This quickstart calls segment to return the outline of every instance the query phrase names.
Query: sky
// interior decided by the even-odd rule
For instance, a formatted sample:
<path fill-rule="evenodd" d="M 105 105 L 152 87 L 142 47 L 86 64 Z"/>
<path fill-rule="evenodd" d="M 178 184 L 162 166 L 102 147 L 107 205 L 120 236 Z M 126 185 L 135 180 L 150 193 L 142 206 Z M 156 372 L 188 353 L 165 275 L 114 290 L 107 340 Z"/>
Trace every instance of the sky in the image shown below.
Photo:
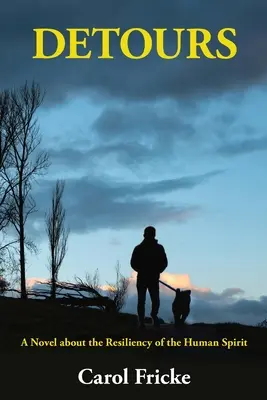
<path fill-rule="evenodd" d="M 169 263 L 164 279 L 175 287 L 190 287 L 193 291 L 193 306 L 191 315 L 194 321 L 234 320 L 254 324 L 267 317 L 267 257 L 266 253 L 267 231 L 267 179 L 266 87 L 267 55 L 265 51 L 267 39 L 267 5 L 264 0 L 226 1 L 219 3 L 196 0 L 137 1 L 133 2 L 100 0 L 96 2 L 55 0 L 43 2 L 11 0 L 2 4 L 0 20 L 0 38 L 1 60 L 0 89 L 13 88 L 35 79 L 46 92 L 45 100 L 38 113 L 43 149 L 49 152 L 51 164 L 47 174 L 33 188 L 38 210 L 28 222 L 27 232 L 39 245 L 39 256 L 28 255 L 27 278 L 31 281 L 49 278 L 47 266 L 48 248 L 43 215 L 50 207 L 51 195 L 56 179 L 65 179 L 64 203 L 70 234 L 67 253 L 59 275 L 60 280 L 71 281 L 75 275 L 82 277 L 98 268 L 102 284 L 115 280 L 115 265 L 119 261 L 123 275 L 133 277 L 129 262 L 134 246 L 141 242 L 144 227 L 151 224 L 157 228 L 157 239 L 165 248 Z M 189 60 L 182 57 L 175 60 L 162 60 L 153 53 L 144 60 L 128 60 L 120 54 L 117 39 L 110 43 L 115 59 L 66 60 L 64 56 L 49 60 L 34 60 L 34 28 L 49 27 L 63 31 L 71 27 L 119 27 L 124 30 L 137 26 L 150 30 L 157 27 L 167 27 L 166 50 L 174 51 L 175 38 L 171 29 L 179 27 L 205 27 L 215 35 L 221 28 L 232 27 L 236 29 L 237 56 L 230 60 Z M 163 289 L 161 314 L 167 318 L 173 294 Z M 135 287 L 133 283 L 126 309 L 135 312 Z M 94 55 L 100 52 L 100 42 L 96 36 L 89 43 Z M 142 44 L 136 35 L 131 42 L 132 48 L 138 50 Z M 47 35 L 46 50 L 51 50 L 54 41 Z M 186 38 L 182 46 L 186 53 L 188 42 Z"/>

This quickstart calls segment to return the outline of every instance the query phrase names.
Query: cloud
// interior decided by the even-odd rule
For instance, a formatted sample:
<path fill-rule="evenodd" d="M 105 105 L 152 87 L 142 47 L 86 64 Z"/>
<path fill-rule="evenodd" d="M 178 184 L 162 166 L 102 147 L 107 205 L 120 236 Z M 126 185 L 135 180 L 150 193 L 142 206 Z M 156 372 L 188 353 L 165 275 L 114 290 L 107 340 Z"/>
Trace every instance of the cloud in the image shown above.
<path fill-rule="evenodd" d="M 12 0 L 2 5 L 0 20 L 2 33 L 0 37 L 2 68 L 0 87 L 12 87 L 34 78 L 47 91 L 46 106 L 54 106 L 63 101 L 84 98 L 92 100 L 93 108 L 85 102 L 83 111 L 77 105 L 62 117 L 72 125 L 73 109 L 78 115 L 87 114 L 96 109 L 92 122 L 85 128 L 88 141 L 81 145 L 73 132 L 65 138 L 73 137 L 73 143 L 62 147 L 53 142 L 49 149 L 52 163 L 51 181 L 41 181 L 34 193 L 39 211 L 31 217 L 31 230 L 37 238 L 42 236 L 43 215 L 50 203 L 52 187 L 55 177 L 66 178 L 66 189 L 64 199 L 71 232 L 82 233 L 103 228 L 133 228 L 149 224 L 170 223 L 184 223 L 201 211 L 200 204 L 179 204 L 166 202 L 165 196 L 178 190 L 192 189 L 218 175 L 222 171 L 177 178 L 178 163 L 183 163 L 189 168 L 198 166 L 195 154 L 208 143 L 216 153 L 231 155 L 264 148 L 266 142 L 257 142 L 255 138 L 246 138 L 237 143 L 227 140 L 232 133 L 225 129 L 227 138 L 222 139 L 212 129 L 221 131 L 231 125 L 238 111 L 226 109 L 231 101 L 236 105 L 237 98 L 249 87 L 263 82 L 265 78 L 267 57 L 262 54 L 261 48 L 267 35 L 267 28 L 263 16 L 267 10 L 267 4 L 262 0 L 248 0 L 237 6 L 229 0 L 219 5 L 210 0 L 203 5 L 200 0 L 194 0 L 189 4 L 185 1 L 168 0 L 164 7 L 159 0 L 154 1 L 152 6 L 140 0 L 131 2 L 101 0 L 92 4 L 85 4 L 80 0 L 74 3 L 58 0 L 42 5 L 31 0 L 22 1 Z M 68 60 L 63 57 L 45 61 L 33 59 L 34 49 L 34 37 L 33 28 L 45 26 L 63 30 L 69 27 L 120 27 L 124 30 L 136 26 L 151 29 L 164 26 L 169 29 L 166 39 L 166 51 L 173 51 L 175 47 L 174 27 L 205 27 L 215 33 L 223 27 L 232 26 L 236 28 L 239 52 L 234 60 L 186 60 L 182 58 L 166 62 L 153 54 L 145 60 L 133 61 L 119 55 L 118 40 L 112 39 L 112 51 L 115 55 L 115 60 Z M 218 108 L 221 114 L 221 120 L 213 121 L 213 126 L 207 126 L 206 121 L 212 107 L 213 96 L 219 96 Z M 88 43 L 94 54 L 99 54 L 100 37 L 88 38 Z M 140 178 L 138 184 L 125 174 L 122 166 Z M 141 44 L 137 37 L 130 42 L 135 49 Z M 193 157 L 186 159 L 188 147 L 193 150 Z M 109 181 L 106 174 L 114 174 L 117 180 Z M 53 45 L 49 36 L 46 41 L 48 49 Z M 148 176 L 149 183 L 143 183 L 144 176 Z M 119 176 L 124 178 L 124 183 L 118 183 Z M 94 172 L 100 172 L 97 179 L 93 177 Z M 47 115 L 44 111 L 44 127 Z M 188 43 L 185 37 L 184 50 Z M 65 131 L 60 132 L 61 140 Z M 20 21 L 14 25 L 11 21 Z M 58 117 L 55 113 L 55 124 Z"/>
<path fill-rule="evenodd" d="M 179 287 L 182 289 L 191 289 L 192 293 L 192 297 L 191 310 L 188 322 L 194 323 L 199 322 L 209 323 L 232 322 L 240 323 L 250 325 L 255 325 L 262 321 L 266 318 L 267 300 L 267 296 L 262 296 L 257 300 L 252 300 L 245 298 L 245 294 L 243 290 L 239 288 L 227 288 L 220 293 L 214 293 L 211 289 L 198 287 L 193 284 L 188 274 L 181 275 L 168 273 L 164 273 L 160 275 L 162 280 L 175 288 Z M 161 296 L 160 316 L 167 322 L 172 321 L 171 305 L 174 298 L 174 293 L 163 285 L 160 286 Z M 137 298 L 136 295 L 136 273 L 133 273 L 130 277 L 129 293 L 124 312 L 136 313 Z M 43 290 L 45 285 L 40 285 L 37 281 L 45 282 L 45 279 L 35 278 L 31 278 L 27 280 L 29 288 L 36 290 Z M 149 294 L 147 294 L 146 312 L 149 317 L 150 311 L 150 301 Z M 102 290 L 107 290 L 106 286 L 102 286 Z"/>
<path fill-rule="evenodd" d="M 257 151 L 265 151 L 267 148 L 267 136 L 264 136 L 264 137 L 242 140 L 234 142 L 230 142 L 224 145 L 221 145 L 217 150 L 218 153 L 225 156 L 233 156 L 245 154 L 250 153 Z"/>
<path fill-rule="evenodd" d="M 235 93 L 235 114 L 237 114 L 236 99 L 253 86 L 265 82 L 267 61 L 261 50 L 267 38 L 267 28 L 263 16 L 267 11 L 265 0 L 248 0 L 237 6 L 229 0 L 219 5 L 210 0 L 203 5 L 200 0 L 194 0 L 189 4 L 185 1 L 168 0 L 163 10 L 160 0 L 153 1 L 153 7 L 140 0 L 130 3 L 114 0 L 112 9 L 109 0 L 101 0 L 90 5 L 78 0 L 74 4 L 61 0 L 56 0 L 43 6 L 31 0 L 24 1 L 12 0 L 2 6 L 0 19 L 1 27 L 0 46 L 3 71 L 0 77 L 0 87 L 14 87 L 34 78 L 46 91 L 46 106 L 53 106 L 66 100 L 75 100 L 84 96 L 92 101 L 93 107 L 98 111 L 90 127 L 83 126 L 96 142 L 83 146 L 83 151 L 74 147 L 50 150 L 54 168 L 68 164 L 69 169 L 99 168 L 99 159 L 107 161 L 110 165 L 115 163 L 134 171 L 153 163 L 153 168 L 166 171 L 166 159 L 169 167 L 185 156 L 185 147 L 198 151 L 204 146 L 203 131 L 207 131 L 206 142 L 213 143 L 214 134 L 204 125 L 200 126 L 195 122 L 210 111 L 209 101 L 218 96 L 219 110 L 223 101 L 229 105 L 229 96 Z M 34 51 L 34 28 L 46 26 L 58 29 L 64 32 L 67 27 L 119 27 L 123 30 L 136 26 L 151 29 L 164 26 L 168 29 L 166 40 L 166 51 L 173 52 L 175 48 L 176 34 L 171 30 L 175 27 L 205 27 L 215 34 L 219 29 L 233 26 L 237 32 L 238 53 L 234 60 L 189 60 L 182 58 L 168 61 L 160 59 L 154 52 L 148 59 L 136 61 L 129 60 L 119 54 L 118 38 L 112 36 L 111 43 L 114 60 L 102 60 L 95 57 L 88 60 L 69 60 L 62 57 L 50 60 L 37 60 L 32 58 Z M 260 143 L 253 142 L 251 137 L 251 143 L 215 142 L 217 153 L 231 155 L 263 149 Z M 88 45 L 95 54 L 100 54 L 101 37 L 88 37 Z M 219 129 L 228 131 L 229 119 L 219 121 Z M 142 44 L 136 35 L 130 43 L 135 49 Z M 55 45 L 49 34 L 46 38 L 48 50 Z M 185 34 L 183 45 L 186 52 L 189 38 Z M 14 26 L 13 20 L 21 22 Z M 198 109 L 199 102 L 205 106 Z M 212 47 L 216 46 L 216 42 L 212 41 Z"/>
<path fill-rule="evenodd" d="M 129 137 L 134 135 L 136 139 L 142 138 L 149 132 L 154 139 L 164 138 L 168 137 L 168 141 L 175 137 L 176 139 L 187 140 L 194 135 L 194 130 L 192 124 L 184 121 L 180 113 L 181 109 L 177 104 L 172 102 L 158 103 L 151 104 L 138 102 L 138 104 L 122 104 L 106 107 L 93 123 L 92 127 L 100 136 L 104 141 L 113 141 L 121 138 L 125 139 L 126 133 Z"/>
<path fill-rule="evenodd" d="M 115 246 L 120 246 L 121 244 L 121 243 L 118 239 L 114 238 L 111 238 L 109 242 L 110 245 Z"/>
<path fill-rule="evenodd" d="M 211 0 L 206 1 L 204 5 L 200 0 L 178 2 L 174 0 L 168 0 L 163 6 L 160 0 L 153 1 L 153 5 L 137 0 L 133 3 L 117 0 L 111 3 L 107 0 L 90 3 L 78 0 L 74 3 L 61 0 L 50 1 L 43 5 L 31 0 L 22 1 L 13 0 L 3 3 L 0 20 L 2 34 L 0 40 L 2 67 L 0 86 L 16 84 L 33 77 L 45 87 L 54 101 L 61 101 L 68 93 L 77 94 L 87 90 L 115 98 L 128 99 L 140 99 L 173 98 L 181 100 L 189 97 L 220 93 L 237 88 L 246 88 L 251 84 L 256 84 L 264 80 L 266 76 L 267 57 L 262 50 L 266 44 L 267 29 L 265 17 L 267 13 L 267 5 L 265 0 L 248 0 L 239 4 L 227 0 L 222 3 L 216 3 Z M 171 30 L 175 27 L 204 27 L 211 30 L 214 36 L 220 28 L 231 27 L 236 28 L 238 51 L 237 57 L 231 60 L 186 60 L 182 58 L 165 62 L 154 53 L 146 59 L 137 61 L 129 60 L 122 56 L 119 49 L 119 39 L 114 36 L 111 41 L 111 52 L 115 55 L 115 60 L 99 60 L 101 36 L 88 38 L 88 48 L 92 49 L 94 57 L 89 60 L 68 60 L 63 57 L 50 60 L 40 60 L 32 59 L 34 52 L 34 40 L 33 29 L 39 27 L 51 27 L 64 31 L 70 27 L 121 27 L 122 31 L 137 26 L 151 30 L 155 27 L 166 27 L 168 31 L 166 37 L 166 52 L 174 52 L 176 48 L 176 34 Z M 139 51 L 143 43 L 138 34 L 130 40 L 133 51 Z M 54 46 L 54 41 L 51 35 L 46 38 L 46 51 L 51 50 Z M 186 54 L 188 47 L 188 35 L 185 34 L 183 45 Z M 212 48 L 217 47 L 216 40 L 212 39 Z"/>
<path fill-rule="evenodd" d="M 245 299 L 245 292 L 240 288 L 227 288 L 220 293 L 213 292 L 211 289 L 198 287 L 193 284 L 188 274 L 183 275 L 167 273 L 163 273 L 160 278 L 162 280 L 175 288 L 179 287 L 184 290 L 191 289 L 191 298 L 192 296 L 191 310 L 188 322 L 194 323 L 199 322 L 212 323 L 235 322 L 250 325 L 255 325 L 262 321 L 266 318 L 267 300 L 267 296 L 262 296 L 257 300 Z M 167 321 L 173 320 L 171 309 L 171 305 L 174 298 L 174 293 L 166 287 L 160 286 L 161 296 L 160 316 Z M 130 279 L 131 282 L 128 301 L 124 311 L 136 313 L 136 307 L 137 301 L 135 283 L 136 275 L 133 273 Z M 148 316 L 150 312 L 150 301 L 149 294 L 147 294 L 147 299 L 146 310 Z"/>
<path fill-rule="evenodd" d="M 89 146 L 89 149 L 85 144 L 84 149 L 67 148 L 55 149 L 48 149 L 49 155 L 55 167 L 63 166 L 69 169 L 79 169 L 83 170 L 89 167 L 96 169 L 106 161 L 113 167 L 117 162 L 121 167 L 125 166 L 128 168 L 132 165 L 140 164 L 147 161 L 155 160 L 157 157 L 162 158 L 162 154 L 160 150 L 156 155 L 154 150 L 133 140 L 129 142 L 122 142 L 111 144 L 105 144 Z"/>
<path fill-rule="evenodd" d="M 191 190 L 221 173 L 223 171 L 212 171 L 205 174 L 151 182 L 146 183 L 126 182 L 120 182 L 106 178 L 107 179 L 83 177 L 79 179 L 66 179 L 64 198 L 64 206 L 67 211 L 67 220 L 72 233 L 82 233 L 103 228 L 109 228 L 113 229 L 122 228 L 133 228 L 147 225 L 163 223 L 183 223 L 193 217 L 199 212 L 200 208 L 198 204 L 188 205 L 179 205 L 166 201 L 162 196 L 169 194 L 178 190 Z M 33 233 L 37 236 L 42 234 L 42 229 L 39 223 L 43 223 L 43 215 L 49 206 L 51 199 L 51 192 L 55 182 L 54 180 L 43 180 L 35 189 L 34 195 L 38 208 L 38 212 L 32 214 L 31 219 L 32 224 L 31 229 Z"/>
<path fill-rule="evenodd" d="M 39 289 L 41 287 L 43 286 L 39 286 L 46 283 L 50 280 L 44 278 L 32 277 L 26 279 L 26 285 L 28 290 L 32 290 L 37 284 Z"/>
<path fill-rule="evenodd" d="M 225 289 L 221 294 L 221 297 L 225 298 L 229 298 L 235 295 L 244 294 L 244 291 L 242 289 L 238 288 L 227 288 L 229 289 Z"/>

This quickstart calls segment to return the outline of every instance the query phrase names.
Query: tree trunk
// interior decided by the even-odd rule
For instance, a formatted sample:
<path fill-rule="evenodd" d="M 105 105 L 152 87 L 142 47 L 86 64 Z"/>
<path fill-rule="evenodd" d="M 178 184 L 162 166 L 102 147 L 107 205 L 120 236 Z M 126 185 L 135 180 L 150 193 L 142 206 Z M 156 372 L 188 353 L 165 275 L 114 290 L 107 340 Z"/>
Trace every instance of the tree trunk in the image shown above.
<path fill-rule="evenodd" d="M 24 206 L 23 202 L 22 183 L 22 179 L 20 176 L 19 193 L 19 203 L 20 201 L 19 208 L 19 233 L 20 255 L 20 266 L 21 288 L 21 298 L 23 299 L 27 299 L 26 279 L 25 256 L 25 240 L 24 219 Z"/>
<path fill-rule="evenodd" d="M 20 266 L 21 294 L 21 298 L 23 299 L 27 299 L 26 279 L 25 262 L 25 257 L 24 238 L 24 228 L 23 223 L 21 228 L 20 235 Z"/>
<path fill-rule="evenodd" d="M 56 279 L 54 273 L 52 273 L 52 278 L 51 293 L 51 298 L 54 299 L 56 298 Z"/>
<path fill-rule="evenodd" d="M 55 299 L 56 297 L 56 285 L 57 281 L 56 270 L 54 258 L 54 252 L 52 249 L 52 260 L 51 277 L 51 299 Z"/>

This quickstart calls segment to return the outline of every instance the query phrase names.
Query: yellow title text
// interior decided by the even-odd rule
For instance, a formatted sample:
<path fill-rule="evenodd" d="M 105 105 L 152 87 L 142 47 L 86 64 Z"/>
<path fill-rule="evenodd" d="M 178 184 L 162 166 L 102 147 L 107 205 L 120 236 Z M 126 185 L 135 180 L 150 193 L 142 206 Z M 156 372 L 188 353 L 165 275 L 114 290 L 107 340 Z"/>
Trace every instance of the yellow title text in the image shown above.
<path fill-rule="evenodd" d="M 99 59 L 115 59 L 114 53 L 111 50 L 111 44 L 116 43 L 122 55 L 127 58 L 133 60 L 138 60 L 146 58 L 156 51 L 157 56 L 165 60 L 172 60 L 181 57 L 182 49 L 186 46 L 185 59 L 198 59 L 202 58 L 213 59 L 222 59 L 226 60 L 234 58 L 237 53 L 237 44 L 235 43 L 236 33 L 236 29 L 228 27 L 220 29 L 214 36 L 208 29 L 202 28 L 172 28 L 172 40 L 175 44 L 175 49 L 171 54 L 165 50 L 167 41 L 166 36 L 168 28 L 153 28 L 151 32 L 142 28 L 131 28 L 123 32 L 119 27 L 117 28 L 67 28 L 64 33 L 58 29 L 48 28 L 39 28 L 33 29 L 35 37 L 35 50 L 34 59 L 53 59 L 62 56 L 65 51 L 68 53 L 63 56 L 67 59 L 90 59 L 95 57 Z M 95 54 L 91 48 L 95 37 L 100 37 L 100 48 L 97 48 Z M 45 46 L 48 41 L 50 42 L 54 40 L 53 50 L 45 51 Z M 141 38 L 141 45 L 137 47 L 130 44 L 130 42 Z"/>

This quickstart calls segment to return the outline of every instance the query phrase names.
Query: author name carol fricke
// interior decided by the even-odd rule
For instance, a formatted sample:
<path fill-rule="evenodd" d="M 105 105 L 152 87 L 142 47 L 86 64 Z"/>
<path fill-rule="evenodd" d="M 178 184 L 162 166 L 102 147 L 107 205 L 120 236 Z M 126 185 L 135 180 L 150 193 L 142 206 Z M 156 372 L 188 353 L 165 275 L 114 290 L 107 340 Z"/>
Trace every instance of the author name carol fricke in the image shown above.
<path fill-rule="evenodd" d="M 117 43 L 116 45 L 125 58 L 136 60 L 144 59 L 149 56 L 154 50 L 159 58 L 167 60 L 176 59 L 181 56 L 181 52 L 185 49 L 185 58 L 190 59 L 199 59 L 203 57 L 210 59 L 230 59 L 235 57 L 237 53 L 237 46 L 235 42 L 236 30 L 230 27 L 220 29 L 215 33 L 203 28 L 175 28 L 171 29 L 163 28 L 153 28 L 151 32 L 141 28 L 130 28 L 123 32 L 118 28 L 66 28 L 66 32 L 63 33 L 57 29 L 47 28 L 39 28 L 33 29 L 35 36 L 35 52 L 34 59 L 52 59 L 61 56 L 67 47 L 69 53 L 64 57 L 67 59 L 89 59 L 93 58 L 104 59 L 115 59 L 114 55 L 111 49 L 111 44 Z M 172 51 L 167 53 L 165 49 L 167 42 L 174 44 Z M 132 45 L 134 39 L 141 39 L 138 48 Z M 93 44 L 98 39 L 100 42 L 96 50 L 92 51 Z M 48 42 L 53 44 L 53 51 L 47 49 Z"/>
<path fill-rule="evenodd" d="M 146 369 L 134 369 L 133 375 L 130 381 L 130 377 L 128 368 L 123 369 L 122 373 L 112 374 L 94 374 L 93 370 L 89 368 L 85 368 L 80 370 L 78 374 L 78 379 L 81 384 L 86 385 L 90 385 L 94 384 L 99 385 L 106 385 L 113 384 L 117 385 L 134 383 L 135 384 L 154 384 L 158 385 L 161 384 L 165 385 L 172 384 L 182 384 L 187 385 L 191 383 L 191 376 L 188 374 L 182 374 L 176 373 L 175 369 L 171 368 L 168 373 L 160 373 L 160 369 L 156 369 L 153 374 L 148 373 Z"/>

